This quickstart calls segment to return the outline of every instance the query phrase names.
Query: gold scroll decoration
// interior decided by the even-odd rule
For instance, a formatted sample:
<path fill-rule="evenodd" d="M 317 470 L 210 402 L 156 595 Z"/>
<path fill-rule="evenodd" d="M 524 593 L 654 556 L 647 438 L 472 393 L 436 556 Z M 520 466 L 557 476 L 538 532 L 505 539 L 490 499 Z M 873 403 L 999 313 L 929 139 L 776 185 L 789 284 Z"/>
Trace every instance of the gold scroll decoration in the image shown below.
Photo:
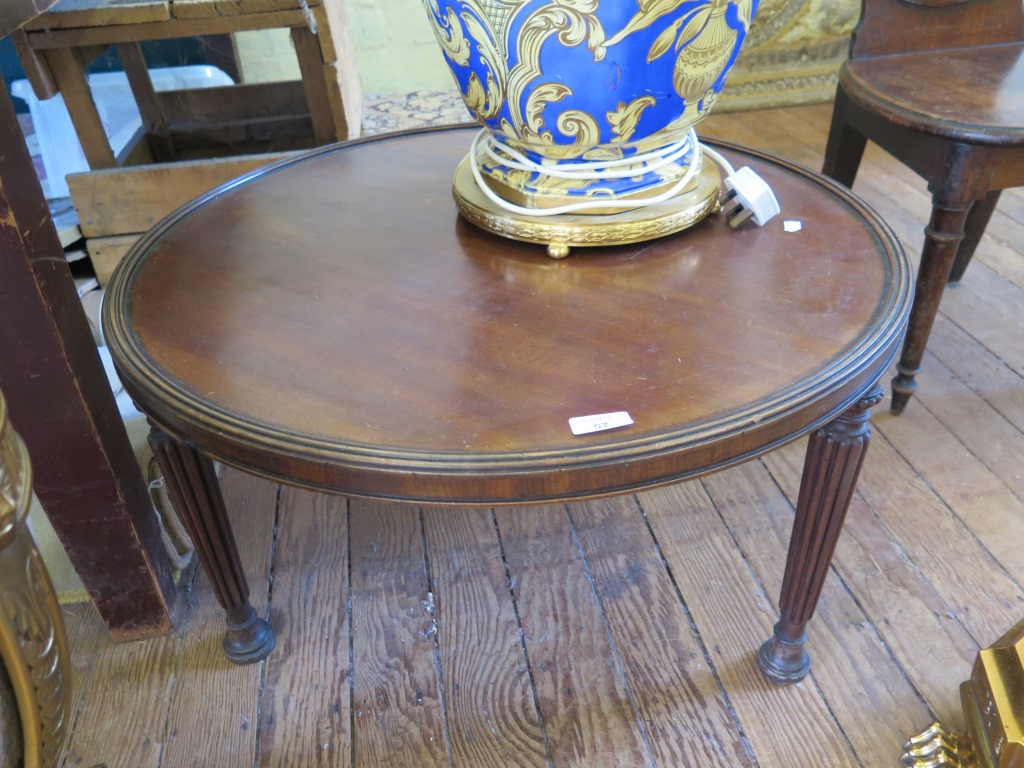
<path fill-rule="evenodd" d="M 21 724 L 23 764 L 26 768 L 49 768 L 57 765 L 67 732 L 70 709 L 70 667 L 68 649 L 59 607 L 53 587 L 27 525 L 26 518 L 31 498 L 31 469 L 24 445 L 9 422 L 5 401 L 0 394 L 0 655 L 16 701 Z"/>

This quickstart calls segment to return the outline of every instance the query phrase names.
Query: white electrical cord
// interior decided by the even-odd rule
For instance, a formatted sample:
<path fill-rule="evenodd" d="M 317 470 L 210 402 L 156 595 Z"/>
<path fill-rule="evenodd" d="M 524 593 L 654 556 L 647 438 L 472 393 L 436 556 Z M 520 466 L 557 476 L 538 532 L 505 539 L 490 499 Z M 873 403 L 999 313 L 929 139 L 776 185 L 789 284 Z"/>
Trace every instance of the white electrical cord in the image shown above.
<path fill-rule="evenodd" d="M 713 161 L 717 163 L 724 174 L 723 178 L 727 178 L 735 175 L 736 171 L 726 158 L 716 150 L 704 144 L 698 144 L 703 154 L 707 154 Z"/>
<path fill-rule="evenodd" d="M 578 163 L 562 166 L 555 165 L 547 166 L 535 162 L 512 147 L 505 144 L 499 144 L 492 133 L 486 132 L 487 139 L 484 150 L 493 161 L 514 169 L 542 173 L 549 176 L 575 180 L 592 180 L 616 178 L 628 178 L 657 170 L 684 157 L 688 152 L 696 136 L 692 129 L 682 140 L 650 152 L 620 159 Z M 615 171 L 606 170 L 624 166 L 625 170 Z M 635 168 L 640 164 L 645 164 L 642 169 Z"/>
<path fill-rule="evenodd" d="M 725 184 L 730 191 L 721 201 L 726 208 L 726 217 L 730 227 L 737 228 L 749 217 L 760 227 L 780 212 L 779 204 L 768 184 L 747 166 L 737 172 L 724 156 L 715 150 L 700 143 L 692 127 L 683 140 L 651 152 L 615 160 L 574 163 L 569 166 L 546 166 L 535 162 L 522 153 L 500 142 L 486 129 L 480 131 L 473 140 L 470 152 L 470 166 L 475 182 L 486 197 L 503 209 L 522 216 L 547 217 L 591 209 L 610 209 L 631 210 L 660 204 L 676 196 L 688 185 L 699 170 L 705 154 L 721 167 Z M 500 197 L 487 184 L 476 161 L 482 152 L 496 164 L 512 169 L 563 179 L 579 181 L 597 181 L 636 177 L 658 170 L 691 154 L 690 163 L 685 173 L 671 188 L 656 196 L 625 199 L 595 198 L 551 208 L 538 209 L 519 206 Z"/>
<path fill-rule="evenodd" d="M 475 137 L 470 150 L 470 167 L 478 187 L 491 201 L 510 212 L 525 216 L 544 217 L 576 212 L 581 210 L 617 208 L 625 210 L 655 205 L 666 201 L 679 194 L 690 182 L 700 168 L 701 146 L 692 128 L 682 141 L 656 151 L 623 159 L 575 164 L 571 170 L 540 165 L 513 149 L 504 145 L 495 150 L 496 141 L 491 133 L 485 129 Z M 487 141 L 483 151 L 493 160 L 508 167 L 560 178 L 585 181 L 632 177 L 656 170 L 680 159 L 692 150 L 693 156 L 686 172 L 670 189 L 658 195 L 645 198 L 617 199 L 593 199 L 546 209 L 527 208 L 510 203 L 499 196 L 485 183 L 476 161 L 479 154 L 481 141 Z M 616 170 L 606 173 L 596 170 L 629 166 L 632 170 Z M 512 160 L 499 156 L 498 151 L 507 154 Z M 639 170 L 636 165 L 649 164 Z"/>

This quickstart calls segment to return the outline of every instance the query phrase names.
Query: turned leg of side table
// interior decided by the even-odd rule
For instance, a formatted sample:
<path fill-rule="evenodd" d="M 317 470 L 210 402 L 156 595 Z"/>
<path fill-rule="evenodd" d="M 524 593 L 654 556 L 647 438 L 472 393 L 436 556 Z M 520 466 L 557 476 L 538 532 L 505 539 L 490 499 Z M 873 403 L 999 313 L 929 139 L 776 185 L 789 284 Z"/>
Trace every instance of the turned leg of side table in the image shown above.
<path fill-rule="evenodd" d="M 179 443 L 158 427 L 153 426 L 149 438 L 150 446 L 163 473 L 170 497 L 191 536 L 202 565 L 209 578 L 219 602 L 226 612 L 227 631 L 223 642 L 225 653 L 231 661 L 241 664 L 256 662 L 266 657 L 276 645 L 274 631 L 268 622 L 258 617 L 249 600 L 249 590 L 212 462 L 188 444 Z"/>
<path fill-rule="evenodd" d="M 892 393 L 891 412 L 896 415 L 902 414 L 917 387 L 916 376 L 920 371 L 927 343 L 959 246 L 965 235 L 965 226 L 973 201 L 969 199 L 945 200 L 934 194 L 932 217 L 925 231 L 926 235 L 916 282 L 915 294 L 902 351 L 897 367 L 897 374 L 891 381 Z"/>
<path fill-rule="evenodd" d="M 808 445 L 780 600 L 780 621 L 776 624 L 773 636 L 760 648 L 759 659 L 761 669 L 770 681 L 780 684 L 799 682 L 807 673 L 811 664 L 805 649 L 806 638 L 805 629 L 814 612 L 856 484 L 870 438 L 871 408 L 881 401 L 884 392 L 880 386 L 875 386 L 847 411 L 812 434 Z"/>

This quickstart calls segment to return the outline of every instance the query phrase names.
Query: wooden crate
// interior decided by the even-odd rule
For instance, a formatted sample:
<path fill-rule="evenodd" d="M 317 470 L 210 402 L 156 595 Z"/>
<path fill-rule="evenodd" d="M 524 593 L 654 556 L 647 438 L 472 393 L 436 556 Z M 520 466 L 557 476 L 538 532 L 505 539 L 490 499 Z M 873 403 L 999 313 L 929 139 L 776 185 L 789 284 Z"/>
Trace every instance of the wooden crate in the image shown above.
<path fill-rule="evenodd" d="M 100 284 L 105 285 L 118 262 L 141 234 L 166 215 L 200 194 L 256 169 L 291 156 L 294 152 L 257 154 L 163 164 L 148 164 L 70 175 L 67 179 L 73 202 L 78 212 L 82 233 L 87 239 L 87 248 Z"/>
<path fill-rule="evenodd" d="M 99 279 L 105 284 L 114 265 L 136 236 L 182 203 L 238 175 L 282 157 L 282 153 L 359 136 L 362 111 L 362 93 L 341 0 L 67 0 L 32 21 L 15 36 L 16 47 L 38 98 L 63 96 L 92 172 L 69 177 L 68 184 Z M 293 82 L 246 84 L 195 90 L 155 92 L 139 45 L 141 41 L 278 28 L 289 28 L 302 79 Z M 140 134 L 119 155 L 112 151 L 86 81 L 86 66 L 112 45 L 116 46 L 144 122 Z"/>

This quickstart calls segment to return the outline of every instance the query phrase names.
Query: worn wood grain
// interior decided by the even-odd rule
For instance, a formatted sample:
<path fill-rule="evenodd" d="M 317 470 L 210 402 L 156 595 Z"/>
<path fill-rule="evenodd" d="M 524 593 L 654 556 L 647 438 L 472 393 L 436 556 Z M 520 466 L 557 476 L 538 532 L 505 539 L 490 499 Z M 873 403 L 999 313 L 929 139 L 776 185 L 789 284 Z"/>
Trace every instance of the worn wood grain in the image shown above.
<path fill-rule="evenodd" d="M 361 135 L 362 109 L 362 89 L 357 80 L 358 74 L 342 62 L 329 62 L 322 65 L 322 73 L 325 85 L 327 102 L 335 128 L 336 140 L 355 139 Z"/>
<path fill-rule="evenodd" d="M 81 717 L 90 709 L 89 694 L 92 677 L 93 663 L 98 653 L 111 644 L 102 619 L 93 603 L 86 602 L 62 605 L 62 614 L 66 635 L 69 639 L 69 651 L 71 658 L 71 705 L 68 715 L 71 719 L 67 732 L 69 736 L 59 757 L 59 765 L 69 765 L 68 757 L 73 749 L 77 749 L 77 740 L 71 738 Z M 106 728 L 102 724 L 98 729 L 106 734 Z"/>
<path fill-rule="evenodd" d="M 76 27 L 61 29 L 34 30 L 29 32 L 29 44 L 39 50 L 65 49 L 82 46 L 103 45 L 151 40 L 232 33 L 260 29 L 286 28 L 305 25 L 305 17 L 301 10 L 289 10 L 255 14 L 223 17 L 218 15 L 193 19 L 175 19 L 98 27 Z"/>
<path fill-rule="evenodd" d="M 137 43 L 123 43 L 115 46 L 130 85 L 132 94 L 142 119 L 141 129 L 148 139 L 155 161 L 168 162 L 174 160 L 174 151 L 170 136 L 167 120 L 161 109 L 141 46 Z"/>
<path fill-rule="evenodd" d="M 189 126 L 273 116 L 297 116 L 308 115 L 308 109 L 300 80 L 282 82 L 241 84 L 197 89 L 162 91 L 157 94 L 160 107 L 171 127 L 177 131 Z"/>
<path fill-rule="evenodd" d="M 98 356 L 87 321 L 8 94 L 3 92 L 0 104 L 0 208 L 0 283 L 3 293 L 0 317 L 0 381 L 9 405 L 11 419 L 34 460 L 34 488 L 72 562 L 115 637 L 126 641 L 170 632 L 175 595 L 168 562 L 161 545 L 152 505 Z"/>
<path fill-rule="evenodd" d="M 1024 268 L 1015 245 L 1024 241 L 1024 222 L 1017 220 L 1024 217 L 1024 204 L 1016 190 L 1004 190 L 995 212 L 975 253 L 975 259 L 999 274 L 1007 283 L 1018 288 L 1024 287 Z M 968 284 L 973 283 L 973 263 L 960 282 Z"/>
<path fill-rule="evenodd" d="M 79 735 L 67 757 L 67 764 L 91 766 L 102 763 L 109 768 L 159 768 L 165 741 L 170 696 L 177 683 L 175 678 L 180 638 L 176 633 L 148 642 L 105 646 L 97 651 L 91 663 L 89 706 L 83 709 L 74 725 Z M 124 733 L 115 750 L 103 727 L 110 718 L 115 712 Z"/>
<path fill-rule="evenodd" d="M 542 725 L 536 706 L 521 635 L 491 511 L 460 508 L 433 508 L 422 511 L 432 581 L 441 674 L 444 685 L 447 721 L 454 765 L 490 767 L 546 765 L 548 760 Z"/>
<path fill-rule="evenodd" d="M 999 349 L 1000 357 L 1019 374 L 1024 374 L 1024 336 L 1021 332 L 1021 319 L 1017 314 L 1023 304 L 1018 290 L 1011 290 L 1008 284 L 999 281 L 983 262 L 971 266 L 969 273 L 956 290 L 947 291 L 942 305 L 946 316 L 988 349 Z"/>
<path fill-rule="evenodd" d="M 127 251 L 136 241 L 141 234 L 118 235 L 107 237 L 94 237 L 87 240 L 86 246 L 93 269 L 100 285 L 105 286 L 115 268 Z"/>
<path fill-rule="evenodd" d="M 222 643 L 224 635 L 223 613 L 205 576 L 201 572 L 196 581 L 187 619 L 179 627 L 181 647 L 167 719 L 167 729 L 160 768 L 193 768 L 197 763 L 232 768 L 250 768 L 255 756 L 262 665 L 236 665 L 225 658 Z M 225 470 L 221 482 L 230 519 L 234 528 L 240 557 L 249 581 L 251 603 L 258 615 L 265 616 L 269 584 L 270 560 L 278 491 L 277 485 L 233 470 Z"/>
<path fill-rule="evenodd" d="M 147 165 L 95 173 L 74 174 L 68 177 L 68 186 L 80 219 L 82 232 L 87 238 L 142 233 L 174 209 L 199 195 L 248 172 L 289 156 L 285 153 L 182 162 L 171 165 Z"/>
<path fill-rule="evenodd" d="M 635 706 L 627 686 L 565 508 L 561 505 L 497 510 L 497 522 L 512 584 L 553 765 L 653 765 L 650 751 L 637 726 Z M 614 756 L 611 762 L 602 762 L 606 756 Z"/>
<path fill-rule="evenodd" d="M 229 16 L 245 14 L 255 14 L 291 10 L 302 7 L 299 0 L 172 0 L 171 10 L 174 17 L 178 19 L 202 19 L 218 16 Z M 311 8 L 321 5 L 323 0 L 306 0 L 306 4 Z"/>
<path fill-rule="evenodd" d="M 178 155 L 183 159 L 193 159 L 192 154 L 197 151 L 208 153 L 212 157 L 242 154 L 256 154 L 260 147 L 273 152 L 299 147 L 308 149 L 316 146 L 309 117 L 304 115 L 293 116 L 250 118 L 240 121 L 234 120 L 218 124 L 193 125 L 173 132 L 173 142 Z"/>
<path fill-rule="evenodd" d="M 57 6 L 27 24 L 26 29 L 37 30 L 62 29 L 78 27 L 98 27 L 159 21 L 170 19 L 170 0 L 62 0 Z"/>
<path fill-rule="evenodd" d="M 11 0 L 0 5 L 0 37 L 5 36 L 18 29 L 35 17 L 47 10 L 51 6 L 58 0 Z"/>
<path fill-rule="evenodd" d="M 49 65 L 44 56 L 30 46 L 27 35 L 24 29 L 18 29 L 11 32 L 10 36 L 23 69 L 36 97 L 41 100 L 50 98 L 57 94 L 57 87 Z"/>
<path fill-rule="evenodd" d="M 77 135 L 90 168 L 95 169 L 111 168 L 116 166 L 116 160 L 87 80 L 86 65 L 79 52 L 74 49 L 57 49 L 47 54 L 47 62 L 68 109 Z"/>
<path fill-rule="evenodd" d="M 977 461 L 991 472 L 1019 501 L 1024 500 L 1024 478 L 1019 457 L 1024 456 L 1024 434 L 995 408 L 983 399 L 972 397 L 969 387 L 935 354 L 926 356 L 929 373 L 929 396 L 920 398 L 930 412 L 972 455 Z M 1007 535 L 1013 535 L 1014 531 L 1007 531 Z"/>
<path fill-rule="evenodd" d="M 944 315 L 940 314 L 934 327 L 932 350 L 936 357 L 949 367 L 957 379 L 971 389 L 971 397 L 980 397 L 1019 431 L 1024 430 L 1024 379 L 1003 360 L 978 342 Z M 1006 342 L 1006 338 L 998 340 L 1000 348 Z"/>
<path fill-rule="evenodd" d="M 813 664 L 810 678 L 801 684 L 780 687 L 768 682 L 757 667 L 756 650 L 771 634 L 776 615 L 764 585 L 755 576 L 700 483 L 690 482 L 638 494 L 658 541 L 732 705 L 741 728 L 760 764 L 772 766 L 820 765 L 855 766 L 859 762 L 816 683 Z M 812 643 L 809 652 L 817 657 L 818 651 Z"/>
<path fill-rule="evenodd" d="M 753 765 L 701 641 L 690 624 L 690 618 L 666 574 L 661 555 L 639 511 L 636 499 L 633 495 L 570 505 L 571 520 L 581 543 L 588 568 L 635 706 L 644 727 L 655 765 L 742 766 Z"/>
<path fill-rule="evenodd" d="M 347 138 L 348 131 L 344 119 L 339 124 L 341 130 L 337 129 L 329 99 L 328 82 L 325 78 L 325 69 L 317 37 L 306 27 L 292 27 L 291 38 L 297 57 L 315 137 L 319 145 Z"/>
<path fill-rule="evenodd" d="M 280 496 L 281 512 L 275 550 L 272 610 L 270 619 L 277 633 L 277 648 L 266 661 L 265 680 L 261 695 L 258 761 L 260 768 L 289 768 L 299 765 L 321 768 L 345 768 L 351 764 L 351 682 L 348 607 L 349 592 L 347 499 L 283 488 Z"/>
<path fill-rule="evenodd" d="M 916 471 L 929 477 L 928 485 L 940 498 L 929 517 L 915 520 L 890 498 L 887 502 L 873 495 L 879 491 L 874 483 L 866 484 L 863 491 L 901 541 L 910 541 L 915 552 L 921 553 L 919 565 L 961 617 L 974 639 L 983 646 L 995 641 L 1024 606 L 1024 593 L 1020 585 L 1024 570 L 1024 555 L 1013 532 L 1021 530 L 1021 502 L 957 441 L 946 438 L 934 417 L 925 412 L 906 424 L 879 423 L 877 431 L 886 438 L 879 453 L 894 462 L 901 455 Z M 913 482 L 914 472 L 902 471 L 908 482 Z M 875 482 L 880 482 L 896 473 L 888 473 Z M 970 529 L 964 522 L 971 519 Z"/>
<path fill-rule="evenodd" d="M 435 602 L 426 568 L 419 512 L 415 508 L 352 500 L 350 510 L 351 564 L 351 615 L 353 682 L 353 762 L 357 765 L 384 765 L 406 768 L 449 765 L 450 759 L 444 717 L 444 705 L 437 670 L 434 608 Z"/>
<path fill-rule="evenodd" d="M 363 90 L 353 37 L 353 31 L 346 14 L 346 3 L 342 0 L 325 0 L 322 4 L 312 8 L 317 27 L 317 38 L 329 88 L 338 87 L 337 98 L 332 100 L 332 109 L 343 108 L 350 139 L 361 135 L 363 108 Z"/>

